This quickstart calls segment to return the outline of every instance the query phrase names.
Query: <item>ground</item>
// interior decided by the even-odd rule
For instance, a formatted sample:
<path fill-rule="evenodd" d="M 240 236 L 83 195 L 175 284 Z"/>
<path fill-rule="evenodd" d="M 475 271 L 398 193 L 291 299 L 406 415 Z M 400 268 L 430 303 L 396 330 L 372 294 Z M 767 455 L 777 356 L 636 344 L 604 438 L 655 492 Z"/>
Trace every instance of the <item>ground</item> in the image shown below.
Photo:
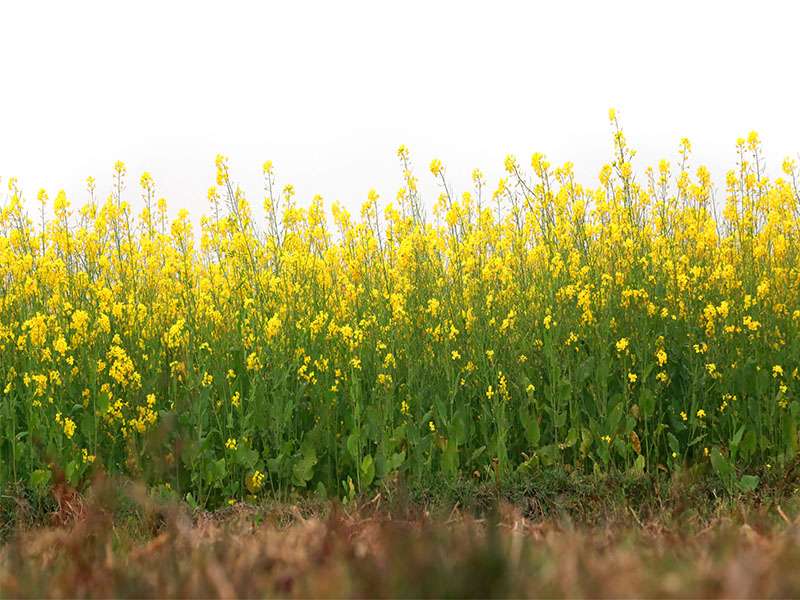
<path fill-rule="evenodd" d="M 145 487 L 118 480 L 97 482 L 83 494 L 63 492 L 43 511 L 18 500 L 0 552 L 0 594 L 4 597 L 464 597 L 787 597 L 800 595 L 800 496 L 786 480 L 758 493 L 733 497 L 720 495 L 704 480 L 593 479 L 564 474 L 535 479 L 513 490 L 468 487 L 434 491 L 435 499 L 418 490 L 385 489 L 346 505 L 300 497 L 237 505 L 212 513 L 191 511 L 184 505 L 159 501 Z"/>

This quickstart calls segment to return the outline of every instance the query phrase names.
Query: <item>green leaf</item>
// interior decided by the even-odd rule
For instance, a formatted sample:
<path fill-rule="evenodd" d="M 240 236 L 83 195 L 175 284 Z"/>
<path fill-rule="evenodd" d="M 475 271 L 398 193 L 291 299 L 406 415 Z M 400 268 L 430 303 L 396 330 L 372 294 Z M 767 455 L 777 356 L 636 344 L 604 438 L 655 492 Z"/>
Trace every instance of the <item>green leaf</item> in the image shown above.
<path fill-rule="evenodd" d="M 637 457 L 634 464 L 634 471 L 638 474 L 643 474 L 645 467 L 645 460 L 644 456 L 640 454 Z"/>
<path fill-rule="evenodd" d="M 208 475 L 209 479 L 212 483 L 216 483 L 221 481 L 225 476 L 227 470 L 226 459 L 222 458 L 215 461 L 213 461 L 209 464 Z"/>
<path fill-rule="evenodd" d="M 770 385 L 770 377 L 769 373 L 767 369 L 761 369 L 756 372 L 755 379 L 755 387 L 756 391 L 755 393 L 755 397 L 761 397 L 765 396 Z"/>
<path fill-rule="evenodd" d="M 751 492 L 755 490 L 758 485 L 759 481 L 759 477 L 752 475 L 743 475 L 738 482 L 738 486 L 741 491 L 746 492 Z"/>
<path fill-rule="evenodd" d="M 345 491 L 345 495 L 344 500 L 349 503 L 353 501 L 356 495 L 356 491 L 351 477 L 348 476 L 347 481 L 342 481 L 342 485 Z"/>
<path fill-rule="evenodd" d="M 634 430 L 636 424 L 636 420 L 631 416 L 626 416 L 625 421 L 624 433 L 629 434 L 630 434 L 630 432 Z"/>
<path fill-rule="evenodd" d="M 470 464 L 473 464 L 483 453 L 486 449 L 485 445 L 478 447 L 475 451 L 473 451 L 470 457 Z"/>
<path fill-rule="evenodd" d="M 401 442 L 406 439 L 407 435 L 407 428 L 405 422 L 394 429 L 392 433 L 391 440 L 393 443 L 397 444 Z"/>
<path fill-rule="evenodd" d="M 540 426 L 537 418 L 532 415 L 524 404 L 521 404 L 519 410 L 519 417 L 523 427 L 528 444 L 532 448 L 538 447 L 540 439 Z"/>
<path fill-rule="evenodd" d="M 372 456 L 368 454 L 363 459 L 360 467 L 361 485 L 365 488 L 370 486 L 374 479 L 375 473 L 375 465 Z"/>
<path fill-rule="evenodd" d="M 756 436 L 754 431 L 750 430 L 744 435 L 739 447 L 739 451 L 745 459 L 750 458 L 755 451 L 756 447 Z"/>
<path fill-rule="evenodd" d="M 670 432 L 668 432 L 667 435 L 668 444 L 672 452 L 679 453 L 680 448 L 678 439 Z"/>
<path fill-rule="evenodd" d="M 323 500 L 326 500 L 328 496 L 326 487 L 322 481 L 319 481 L 315 489 L 315 494 L 316 492 L 317 497 Z"/>
<path fill-rule="evenodd" d="M 557 460 L 559 456 L 559 450 L 556 444 L 551 444 L 546 446 L 541 447 L 537 452 L 537 454 L 541 459 L 543 465 L 550 465 L 554 464 Z"/>
<path fill-rule="evenodd" d="M 467 436 L 467 432 L 466 421 L 467 419 L 464 408 L 457 410 L 453 416 L 450 427 L 447 434 L 452 438 L 456 445 L 462 445 L 466 442 Z"/>
<path fill-rule="evenodd" d="M 562 446 L 565 449 L 570 448 L 576 444 L 578 439 L 578 433 L 577 428 L 573 427 L 568 431 L 567 437 L 565 441 Z"/>
<path fill-rule="evenodd" d="M 436 409 L 436 416 L 439 423 L 441 423 L 442 427 L 447 428 L 449 423 L 448 417 L 444 403 L 442 399 L 438 396 L 434 398 L 434 405 Z"/>
<path fill-rule="evenodd" d="M 655 409 L 655 395 L 648 388 L 643 388 L 641 391 L 639 401 L 639 405 L 645 418 L 651 417 L 654 413 Z"/>
<path fill-rule="evenodd" d="M 649 378 L 653 370 L 655 365 L 652 363 L 650 363 L 644 368 L 641 381 L 646 382 Z"/>
<path fill-rule="evenodd" d="M 48 490 L 51 477 L 51 471 L 47 469 L 37 469 L 32 472 L 30 478 L 30 484 L 32 489 L 39 495 L 43 495 Z"/>
<path fill-rule="evenodd" d="M 587 428 L 582 428 L 582 439 L 580 447 L 580 451 L 582 455 L 587 455 L 592 445 L 593 441 L 593 435 L 591 431 Z"/>
<path fill-rule="evenodd" d="M 81 434 L 87 439 L 91 439 L 93 437 L 94 423 L 94 419 L 92 411 L 82 411 L 82 416 L 80 420 L 79 426 Z"/>
<path fill-rule="evenodd" d="M 607 429 L 612 433 L 616 431 L 619 424 L 622 418 L 624 409 L 623 402 L 621 401 L 614 405 L 609 414 L 607 418 Z"/>
<path fill-rule="evenodd" d="M 447 440 L 442 457 L 442 466 L 445 472 L 448 476 L 453 477 L 458 473 L 459 461 L 458 449 L 455 443 L 451 440 Z"/>
<path fill-rule="evenodd" d="M 390 462 L 391 470 L 395 470 L 399 468 L 405 462 L 406 456 L 405 450 L 392 455 Z"/>
<path fill-rule="evenodd" d="M 601 440 L 596 447 L 596 451 L 598 456 L 602 462 L 606 465 L 609 463 L 611 457 L 609 444 Z"/>
<path fill-rule="evenodd" d="M 74 485 L 78 483 L 78 479 L 80 467 L 80 463 L 72 459 L 67 465 L 65 470 L 65 474 L 67 479 L 70 484 Z"/>
<path fill-rule="evenodd" d="M 366 432 L 368 437 L 373 439 L 378 437 L 383 428 L 382 415 L 377 406 L 373 405 L 368 407 L 365 412 L 365 416 Z"/>
<path fill-rule="evenodd" d="M 248 469 L 253 467 L 257 461 L 259 456 L 257 451 L 246 447 L 243 445 L 238 447 L 235 453 L 235 457 L 237 464 Z"/>
<path fill-rule="evenodd" d="M 268 458 L 266 461 L 267 468 L 270 472 L 274 473 L 278 473 L 281 471 L 282 457 L 276 457 L 274 458 Z"/>
<path fill-rule="evenodd" d="M 559 383 L 558 388 L 558 400 L 561 402 L 563 406 L 567 406 L 572 398 L 572 383 L 568 380 L 564 379 Z"/>
<path fill-rule="evenodd" d="M 704 433 L 700 435 L 691 440 L 688 444 L 688 447 L 692 447 L 700 442 L 705 438 L 707 434 L 705 433 Z"/>
<path fill-rule="evenodd" d="M 197 501 L 194 496 L 191 492 L 190 492 L 186 494 L 185 499 L 187 503 L 192 510 L 196 510 L 199 506 Z"/>
<path fill-rule="evenodd" d="M 737 431 L 734 435 L 731 442 L 730 446 L 731 450 L 731 460 L 735 462 L 738 451 L 740 442 L 741 442 L 745 430 L 745 426 L 743 424 Z"/>
<path fill-rule="evenodd" d="M 745 430 L 745 426 L 743 424 L 737 431 L 734 435 L 731 442 L 731 446 L 738 446 L 742 439 Z"/>
<path fill-rule="evenodd" d="M 102 413 L 106 412 L 109 406 L 109 401 L 108 394 L 100 393 L 96 394 L 96 398 L 95 403 L 97 410 Z"/>
<path fill-rule="evenodd" d="M 305 487 L 309 481 L 313 478 L 313 469 L 317 462 L 316 454 L 312 447 L 309 451 L 307 447 L 305 452 L 295 463 L 292 468 L 293 476 L 292 483 L 299 487 Z"/>
<path fill-rule="evenodd" d="M 798 446 L 797 425 L 796 418 L 792 417 L 783 421 L 783 429 L 784 439 L 788 440 L 789 449 L 792 455 L 796 455 L 797 453 Z"/>
<path fill-rule="evenodd" d="M 579 386 L 583 384 L 591 375 L 594 370 L 595 362 L 593 357 L 588 357 L 586 360 L 582 361 L 578 368 L 576 372 L 576 380 Z"/>
<path fill-rule="evenodd" d="M 722 481 L 728 486 L 732 483 L 732 479 L 734 476 L 734 469 L 727 459 L 722 455 L 718 447 L 714 446 L 711 451 L 710 457 L 713 468 Z"/>
<path fill-rule="evenodd" d="M 359 457 L 359 437 L 356 432 L 352 432 L 348 437 L 346 441 L 346 447 L 351 457 L 354 461 L 357 461 Z"/>

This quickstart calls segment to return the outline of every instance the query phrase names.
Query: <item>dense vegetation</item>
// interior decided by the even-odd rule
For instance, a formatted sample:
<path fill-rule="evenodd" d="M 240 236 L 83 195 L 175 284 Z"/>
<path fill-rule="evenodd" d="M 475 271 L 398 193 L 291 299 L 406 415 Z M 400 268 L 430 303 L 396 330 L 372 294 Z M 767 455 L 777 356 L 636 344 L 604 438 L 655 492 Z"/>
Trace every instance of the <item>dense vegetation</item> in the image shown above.
<path fill-rule="evenodd" d="M 793 161 L 784 161 L 781 179 L 768 178 L 756 133 L 737 142 L 738 158 L 720 194 L 707 169 L 690 167 L 690 143 L 681 141 L 678 160 L 636 173 L 631 151 L 612 111 L 613 157 L 591 187 L 577 182 L 570 163 L 555 168 L 537 153 L 526 170 L 512 155 L 505 159 L 506 175 L 491 192 L 480 170 L 473 173 L 471 190 L 457 195 L 439 159 L 429 165 L 442 192 L 431 209 L 421 198 L 407 148 L 398 149 L 405 185 L 390 202 L 371 191 L 357 218 L 336 204 L 328 214 L 319 196 L 301 208 L 290 185 L 278 188 L 271 163 L 264 164 L 264 218 L 256 218 L 222 155 L 216 159 L 216 186 L 208 190 L 209 214 L 194 222 L 184 210 L 171 222 L 149 174 L 140 175 L 141 212 L 135 217 L 121 161 L 114 166 L 113 194 L 101 201 L 90 177 L 87 202 L 76 210 L 62 191 L 52 202 L 40 191 L 41 213 L 30 212 L 14 179 L 0 214 L 0 486 L 17 485 L 44 496 L 60 478 L 79 488 L 94 470 L 125 474 L 199 505 L 217 506 L 236 499 L 308 488 L 324 495 L 352 497 L 391 478 L 503 481 L 553 467 L 585 473 L 667 473 L 704 462 L 729 491 L 754 489 L 765 473 L 785 469 L 798 454 L 800 321 L 800 172 Z"/>

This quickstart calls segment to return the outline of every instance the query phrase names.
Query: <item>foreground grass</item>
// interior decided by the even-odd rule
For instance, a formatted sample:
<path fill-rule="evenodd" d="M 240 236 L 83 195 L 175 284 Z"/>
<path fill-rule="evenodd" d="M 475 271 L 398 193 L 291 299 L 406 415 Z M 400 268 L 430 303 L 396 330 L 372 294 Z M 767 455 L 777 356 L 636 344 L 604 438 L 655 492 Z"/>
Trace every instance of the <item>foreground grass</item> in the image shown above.
<path fill-rule="evenodd" d="M 551 473 L 514 489 L 489 489 L 479 486 L 435 490 L 436 500 L 414 490 L 387 489 L 346 505 L 310 501 L 272 502 L 255 506 L 240 504 L 212 513 L 189 510 L 185 504 L 163 503 L 141 486 L 117 481 L 97 481 L 86 496 L 62 494 L 46 512 L 27 511 L 19 504 L 16 525 L 0 551 L 0 595 L 7 597 L 220 597 L 308 596 L 363 597 L 633 596 L 784 597 L 800 595 L 800 496 L 792 483 L 782 481 L 756 495 L 717 497 L 713 485 L 688 473 L 669 482 L 615 478 L 598 479 Z"/>

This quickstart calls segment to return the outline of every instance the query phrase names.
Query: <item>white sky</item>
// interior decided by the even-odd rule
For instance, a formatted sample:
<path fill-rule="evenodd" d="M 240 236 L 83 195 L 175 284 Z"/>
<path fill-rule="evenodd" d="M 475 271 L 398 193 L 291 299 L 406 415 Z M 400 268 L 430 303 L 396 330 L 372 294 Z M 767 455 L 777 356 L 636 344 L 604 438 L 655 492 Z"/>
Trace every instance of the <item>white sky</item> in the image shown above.
<path fill-rule="evenodd" d="M 256 206 L 262 204 L 261 163 L 273 159 L 280 184 L 293 182 L 303 205 L 316 193 L 356 209 L 374 186 L 386 200 L 393 198 L 402 178 L 395 151 L 401 142 L 409 146 L 429 204 L 437 191 L 426 168 L 433 157 L 442 159 L 457 190 L 467 189 L 472 167 L 482 167 L 492 187 L 501 174 L 504 156 L 511 151 L 527 166 L 532 151 L 544 151 L 554 164 L 572 159 L 580 178 L 595 185 L 598 169 L 610 156 L 611 139 L 606 109 L 617 106 L 630 143 L 639 150 L 637 169 L 665 157 L 674 159 L 680 136 L 693 140 L 695 162 L 709 165 L 718 181 L 735 160 L 734 140 L 754 128 L 761 134 L 772 174 L 777 176 L 783 157 L 800 152 L 800 67 L 800 4 L 791 2 L 435 2 L 185 2 L 38 2 L 30 0 L 0 5 L 0 177 L 18 176 L 30 202 L 42 186 L 53 196 L 63 187 L 75 205 L 85 201 L 84 177 L 95 175 L 102 197 L 110 190 L 113 161 L 124 159 L 129 167 L 128 199 L 138 200 L 138 175 L 149 169 L 172 209 L 187 206 L 195 217 L 207 208 L 206 189 L 213 184 L 215 153 L 229 155 L 234 176 Z"/>

